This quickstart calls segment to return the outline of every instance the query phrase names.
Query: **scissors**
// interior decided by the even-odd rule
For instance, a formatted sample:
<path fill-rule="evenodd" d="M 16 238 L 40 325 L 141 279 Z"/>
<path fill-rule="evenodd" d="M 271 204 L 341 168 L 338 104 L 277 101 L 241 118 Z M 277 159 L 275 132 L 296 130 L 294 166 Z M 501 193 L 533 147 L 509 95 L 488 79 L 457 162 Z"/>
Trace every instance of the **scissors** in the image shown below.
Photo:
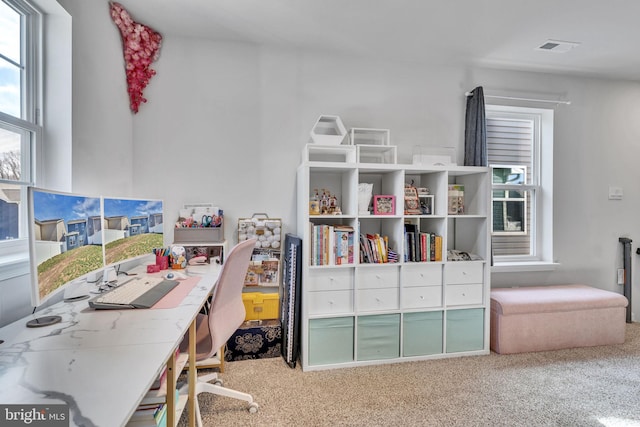
<path fill-rule="evenodd" d="M 208 215 L 203 215 L 202 218 L 201 223 L 202 227 L 211 227 L 212 221 L 213 220 L 212 216 Z"/>

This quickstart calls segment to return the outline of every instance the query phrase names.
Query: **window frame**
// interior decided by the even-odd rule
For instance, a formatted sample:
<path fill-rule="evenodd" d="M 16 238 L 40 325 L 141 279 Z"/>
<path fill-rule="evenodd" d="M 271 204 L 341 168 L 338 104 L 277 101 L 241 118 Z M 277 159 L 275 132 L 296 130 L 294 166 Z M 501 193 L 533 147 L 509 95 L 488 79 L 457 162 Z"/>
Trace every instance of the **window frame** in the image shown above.
<path fill-rule="evenodd" d="M 16 117 L 10 114 L 0 111 L 0 127 L 9 131 L 22 134 L 21 143 L 21 175 L 19 180 L 0 179 L 1 183 L 21 186 L 18 214 L 19 219 L 18 228 L 18 238 L 0 241 L 0 258 L 9 262 L 16 259 L 14 254 L 22 252 L 21 258 L 28 255 L 28 237 L 27 186 L 35 185 L 38 153 L 41 152 L 43 131 L 40 121 L 42 100 L 43 99 L 42 88 L 43 35 L 42 14 L 33 4 L 25 0 L 1 0 L 6 4 L 21 14 L 20 23 L 21 51 L 20 65 L 21 69 L 20 88 L 20 117 Z M 0 265 L 6 264 L 0 261 Z"/>
<path fill-rule="evenodd" d="M 493 189 L 513 189 L 530 192 L 529 205 L 531 212 L 531 219 L 529 224 L 531 240 L 530 255 L 510 255 L 492 256 L 493 260 L 492 272 L 505 272 L 553 269 L 556 265 L 553 259 L 553 127 L 554 109 L 491 104 L 486 104 L 485 109 L 486 118 L 525 119 L 533 119 L 534 145 L 532 149 L 531 181 L 523 185 L 502 185 L 498 188 L 491 181 L 490 205 L 493 216 Z M 505 161 L 494 163 L 504 166 Z M 494 166 L 489 159 L 489 167 Z"/>

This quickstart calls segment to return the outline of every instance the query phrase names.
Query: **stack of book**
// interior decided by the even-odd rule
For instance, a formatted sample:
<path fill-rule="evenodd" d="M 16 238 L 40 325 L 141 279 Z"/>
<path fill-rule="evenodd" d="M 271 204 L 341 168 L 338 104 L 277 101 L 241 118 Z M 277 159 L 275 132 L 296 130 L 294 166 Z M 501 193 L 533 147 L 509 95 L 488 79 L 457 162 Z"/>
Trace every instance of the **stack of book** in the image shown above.
<path fill-rule="evenodd" d="M 131 417 L 125 427 L 166 427 L 166 415 L 167 405 L 163 403 L 155 406 L 151 404 L 147 405 L 141 404 Z"/>
<path fill-rule="evenodd" d="M 392 263 L 398 261 L 397 254 L 389 249 L 388 237 L 377 234 L 360 234 L 360 263 Z"/>
<path fill-rule="evenodd" d="M 417 225 L 407 223 L 405 226 L 405 245 L 404 258 L 405 262 L 419 262 L 442 261 L 442 236 L 432 232 L 424 232 L 419 230 Z"/>
<path fill-rule="evenodd" d="M 166 367 L 156 379 L 148 392 L 143 398 L 137 409 L 132 415 L 125 427 L 166 427 L 167 395 L 167 371 Z M 186 354 L 180 354 L 179 349 L 176 349 L 176 359 L 179 357 L 186 357 Z M 176 390 L 175 397 L 176 405 L 179 398 L 179 390 Z"/>
<path fill-rule="evenodd" d="M 354 264 L 354 231 L 353 227 L 344 225 L 316 225 L 310 222 L 311 250 L 311 254 L 310 261 L 312 266 L 335 265 Z"/>

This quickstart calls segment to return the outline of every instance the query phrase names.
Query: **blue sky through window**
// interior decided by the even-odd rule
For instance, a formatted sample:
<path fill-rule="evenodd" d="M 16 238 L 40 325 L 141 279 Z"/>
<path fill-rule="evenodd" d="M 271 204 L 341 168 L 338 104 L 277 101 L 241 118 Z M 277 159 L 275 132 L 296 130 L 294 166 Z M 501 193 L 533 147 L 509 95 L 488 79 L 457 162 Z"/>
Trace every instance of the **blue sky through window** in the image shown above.
<path fill-rule="evenodd" d="M 20 15 L 5 3 L 0 0 L 0 54 L 4 57 L 0 57 L 0 111 L 16 117 L 20 117 L 20 68 L 15 64 L 21 64 L 20 50 Z"/>

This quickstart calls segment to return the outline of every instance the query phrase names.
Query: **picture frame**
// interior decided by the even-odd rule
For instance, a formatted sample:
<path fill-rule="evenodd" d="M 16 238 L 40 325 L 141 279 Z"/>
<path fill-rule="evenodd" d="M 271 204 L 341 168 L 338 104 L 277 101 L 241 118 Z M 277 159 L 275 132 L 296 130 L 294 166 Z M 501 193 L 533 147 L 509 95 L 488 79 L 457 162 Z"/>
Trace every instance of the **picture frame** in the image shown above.
<path fill-rule="evenodd" d="M 433 215 L 434 213 L 434 195 L 419 195 L 420 207 L 422 216 L 423 215 Z"/>
<path fill-rule="evenodd" d="M 423 213 L 420 207 L 420 200 L 416 188 L 411 186 L 406 186 L 404 190 L 405 195 L 404 198 L 404 211 L 405 215 L 419 215 Z"/>
<path fill-rule="evenodd" d="M 374 215 L 395 215 L 395 196 L 391 195 L 375 195 L 374 198 L 373 209 L 374 207 Z"/>

